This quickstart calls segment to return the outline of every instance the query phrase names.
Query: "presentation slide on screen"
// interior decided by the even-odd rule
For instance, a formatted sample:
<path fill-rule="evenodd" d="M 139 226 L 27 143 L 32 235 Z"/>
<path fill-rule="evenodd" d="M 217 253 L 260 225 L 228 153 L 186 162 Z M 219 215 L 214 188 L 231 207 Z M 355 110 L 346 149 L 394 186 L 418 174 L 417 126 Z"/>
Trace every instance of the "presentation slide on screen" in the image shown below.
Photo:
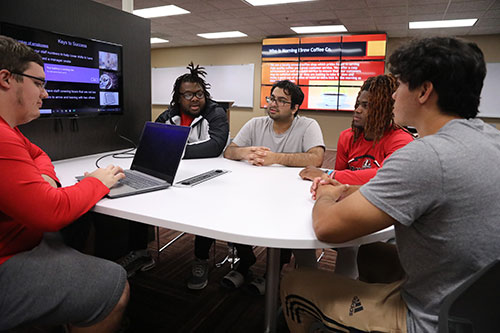
<path fill-rule="evenodd" d="M 322 86 L 300 86 L 303 92 L 305 97 L 300 109 L 305 110 L 317 110 L 330 111 L 334 110 L 343 111 L 350 111 L 354 110 L 356 99 L 359 91 L 359 87 Z M 262 86 L 261 90 L 260 107 L 263 108 L 267 107 L 266 96 L 270 96 L 271 86 Z"/>
<path fill-rule="evenodd" d="M 339 85 L 339 80 L 341 85 L 354 85 L 361 86 L 363 81 L 370 77 L 384 72 L 384 62 L 379 61 L 357 62 L 350 61 L 348 62 L 276 62 L 267 62 L 262 64 L 262 84 L 272 84 L 276 81 L 287 79 L 301 85 Z"/>
<path fill-rule="evenodd" d="M 1 28 L 2 34 L 6 34 L 29 46 L 39 53 L 44 61 L 45 78 L 47 82 L 46 89 L 49 95 L 43 102 L 41 114 L 51 114 L 66 115 L 92 113 L 104 111 L 109 112 L 121 112 L 122 77 L 120 60 L 121 50 L 120 46 L 103 42 L 64 35 L 46 31 L 2 23 Z"/>
<path fill-rule="evenodd" d="M 261 108 L 266 105 L 265 98 L 270 92 L 270 86 L 277 81 L 287 79 L 299 85 L 305 94 L 305 99 L 301 109 L 318 110 L 339 110 L 346 111 L 353 110 L 359 88 L 368 77 L 384 74 L 386 42 L 386 34 L 376 34 L 372 35 L 333 36 L 325 37 L 283 38 L 264 39 L 262 47 Z"/>

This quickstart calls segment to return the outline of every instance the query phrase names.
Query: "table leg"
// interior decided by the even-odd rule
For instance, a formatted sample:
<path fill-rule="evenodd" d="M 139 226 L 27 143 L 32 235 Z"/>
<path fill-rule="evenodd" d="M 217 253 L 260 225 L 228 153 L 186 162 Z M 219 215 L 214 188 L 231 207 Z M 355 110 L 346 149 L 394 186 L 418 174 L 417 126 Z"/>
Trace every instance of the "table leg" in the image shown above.
<path fill-rule="evenodd" d="M 267 248 L 267 261 L 266 266 L 267 270 L 266 277 L 265 302 L 265 333 L 274 333 L 276 330 L 276 315 L 278 307 L 278 300 L 277 293 L 279 286 L 279 275 L 280 249 L 276 248 Z"/>

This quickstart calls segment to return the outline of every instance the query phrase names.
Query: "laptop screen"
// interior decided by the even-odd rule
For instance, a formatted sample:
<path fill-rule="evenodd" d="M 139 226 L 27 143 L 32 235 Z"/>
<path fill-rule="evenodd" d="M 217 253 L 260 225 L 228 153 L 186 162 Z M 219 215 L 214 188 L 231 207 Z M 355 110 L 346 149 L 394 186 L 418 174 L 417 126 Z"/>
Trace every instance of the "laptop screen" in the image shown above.
<path fill-rule="evenodd" d="M 172 184 L 185 148 L 190 131 L 190 127 L 178 126 L 161 123 L 146 122 L 141 137 L 131 168 L 158 178 L 163 179 Z"/>

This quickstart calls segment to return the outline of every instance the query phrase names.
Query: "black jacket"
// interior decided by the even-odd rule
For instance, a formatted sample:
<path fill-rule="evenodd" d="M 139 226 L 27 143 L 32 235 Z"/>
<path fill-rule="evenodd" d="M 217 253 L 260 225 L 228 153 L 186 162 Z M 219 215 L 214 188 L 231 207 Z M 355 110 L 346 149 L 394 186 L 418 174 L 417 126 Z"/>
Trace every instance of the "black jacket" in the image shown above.
<path fill-rule="evenodd" d="M 229 136 L 229 126 L 226 111 L 219 105 L 208 98 L 205 107 L 202 111 L 199 116 L 194 119 L 191 125 L 191 132 L 189 136 L 184 158 L 187 159 L 216 157 L 222 153 L 228 142 Z M 158 122 L 180 125 L 180 112 L 178 107 L 170 108 L 159 115 L 155 121 Z"/>

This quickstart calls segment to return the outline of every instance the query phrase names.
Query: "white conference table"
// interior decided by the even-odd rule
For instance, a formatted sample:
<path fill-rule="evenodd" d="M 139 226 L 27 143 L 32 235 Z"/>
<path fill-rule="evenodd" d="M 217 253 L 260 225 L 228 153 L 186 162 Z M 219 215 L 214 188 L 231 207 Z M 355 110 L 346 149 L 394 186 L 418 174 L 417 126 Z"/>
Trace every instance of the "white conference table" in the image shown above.
<path fill-rule="evenodd" d="M 313 232 L 311 212 L 314 202 L 311 198 L 309 191 L 311 183 L 300 178 L 298 174 L 301 168 L 296 168 L 277 166 L 257 167 L 241 161 L 234 161 L 222 158 L 182 160 L 175 178 L 178 181 L 212 169 L 222 169 L 232 171 L 193 187 L 179 187 L 173 186 L 167 189 L 115 199 L 104 198 L 96 204 L 93 210 L 103 214 L 123 218 L 161 227 L 231 242 L 267 247 L 267 268 L 265 310 L 265 332 L 274 332 L 276 327 L 275 316 L 278 302 L 277 293 L 279 282 L 279 257 L 281 248 L 302 249 L 309 249 L 353 246 L 387 239 L 394 236 L 393 227 L 341 244 L 327 244 L 318 240 Z M 63 187 L 76 183 L 75 176 L 95 170 L 95 160 L 105 153 L 53 162 Z M 128 169 L 132 159 L 119 159 L 107 157 L 98 162 L 101 168 L 113 163 Z"/>

